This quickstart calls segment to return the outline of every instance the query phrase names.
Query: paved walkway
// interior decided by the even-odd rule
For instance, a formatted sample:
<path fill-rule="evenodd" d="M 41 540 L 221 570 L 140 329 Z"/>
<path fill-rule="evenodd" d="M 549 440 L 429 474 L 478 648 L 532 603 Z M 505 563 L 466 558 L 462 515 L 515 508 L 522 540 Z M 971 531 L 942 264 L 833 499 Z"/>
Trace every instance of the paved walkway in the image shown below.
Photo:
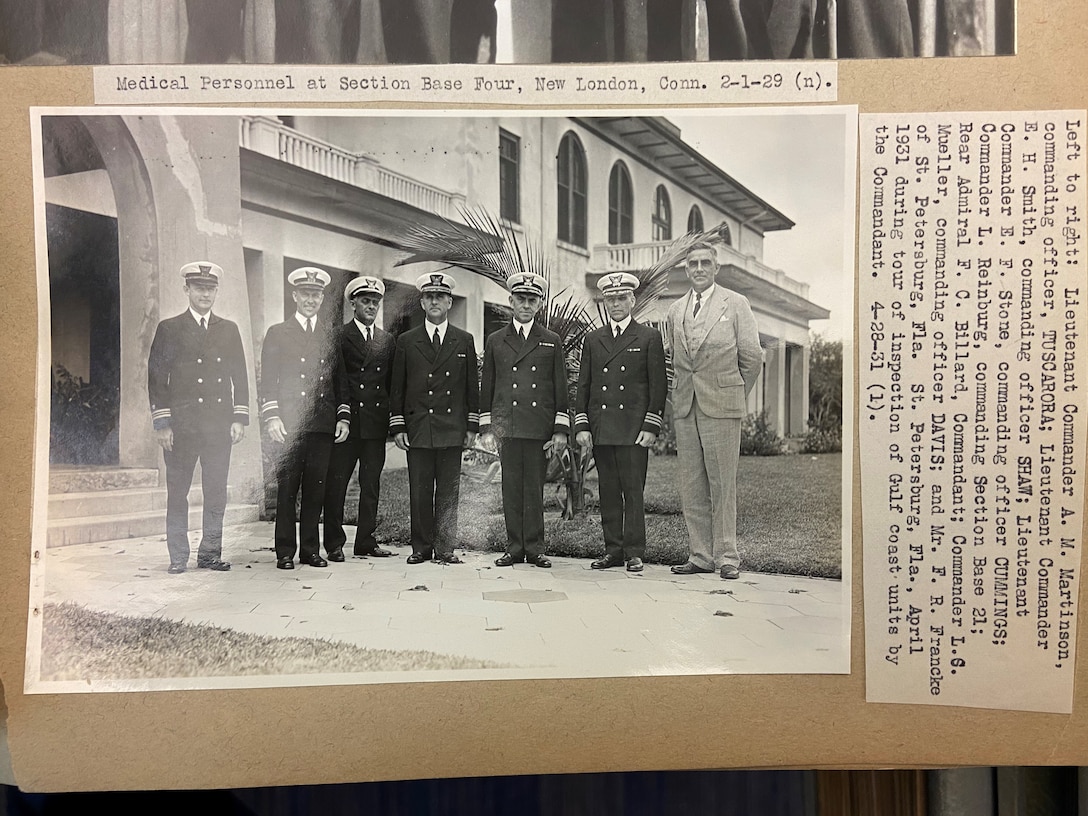
<path fill-rule="evenodd" d="M 262 635 L 328 638 L 373 648 L 417 649 L 489 660 L 512 667 L 507 676 L 612 676 L 726 672 L 749 673 L 839 672 L 848 670 L 844 617 L 848 612 L 841 581 L 745 573 L 736 581 L 723 581 L 715 574 L 674 577 L 667 566 L 648 565 L 640 576 L 619 569 L 591 570 L 588 560 L 555 557 L 550 571 L 526 565 L 500 569 L 492 564 L 495 554 L 464 552 L 464 565 L 406 565 L 407 547 L 391 558 L 352 558 L 325 568 L 298 567 L 290 572 L 275 569 L 271 523 L 260 522 L 228 528 L 224 556 L 234 567 L 226 574 L 193 569 L 180 576 L 168 575 L 164 536 L 50 548 L 46 559 L 45 601 L 74 601 L 94 609 L 214 625 Z M 392 679 L 428 679 L 414 674 Z"/>

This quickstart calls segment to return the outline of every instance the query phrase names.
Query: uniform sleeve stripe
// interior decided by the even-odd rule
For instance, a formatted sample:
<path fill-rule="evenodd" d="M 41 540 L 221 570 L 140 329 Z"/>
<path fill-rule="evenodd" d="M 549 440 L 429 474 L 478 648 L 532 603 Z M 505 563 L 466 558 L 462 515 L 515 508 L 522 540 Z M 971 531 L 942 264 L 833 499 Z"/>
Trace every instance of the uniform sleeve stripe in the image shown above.
<path fill-rule="evenodd" d="M 469 412 L 467 416 L 469 422 L 478 422 L 480 418 L 480 414 L 473 412 Z"/>
<path fill-rule="evenodd" d="M 172 414 L 171 409 L 167 408 L 165 409 L 160 409 L 152 412 L 152 419 L 160 419 L 171 418 Z"/>
<path fill-rule="evenodd" d="M 249 416 L 250 410 L 247 405 L 234 405 L 234 413 Z"/>
<path fill-rule="evenodd" d="M 271 413 L 278 413 L 279 407 L 277 401 L 267 401 L 261 408 L 261 412 L 262 416 Z"/>
<path fill-rule="evenodd" d="M 555 425 L 570 426 L 570 418 L 568 414 L 561 412 L 557 412 L 555 419 Z"/>
<path fill-rule="evenodd" d="M 585 413 L 577 413 L 575 419 L 575 424 L 584 424 L 588 423 L 588 415 Z"/>
<path fill-rule="evenodd" d="M 390 425 L 397 424 L 405 424 L 405 417 L 402 415 L 391 415 L 390 420 Z"/>

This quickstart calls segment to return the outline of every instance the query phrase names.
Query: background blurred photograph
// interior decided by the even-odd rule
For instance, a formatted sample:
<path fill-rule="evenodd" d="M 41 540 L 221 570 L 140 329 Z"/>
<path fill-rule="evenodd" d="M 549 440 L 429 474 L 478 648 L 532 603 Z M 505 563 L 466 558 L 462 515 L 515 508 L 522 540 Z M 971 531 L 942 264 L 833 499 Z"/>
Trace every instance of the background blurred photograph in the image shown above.
<path fill-rule="evenodd" d="M 1015 54 L 1015 0 L 298 0 L 80 0 L 0 0 L 0 63 L 32 65 L 90 64 L 255 63 L 321 64 L 554 63 L 859 58 L 997 55 Z"/>

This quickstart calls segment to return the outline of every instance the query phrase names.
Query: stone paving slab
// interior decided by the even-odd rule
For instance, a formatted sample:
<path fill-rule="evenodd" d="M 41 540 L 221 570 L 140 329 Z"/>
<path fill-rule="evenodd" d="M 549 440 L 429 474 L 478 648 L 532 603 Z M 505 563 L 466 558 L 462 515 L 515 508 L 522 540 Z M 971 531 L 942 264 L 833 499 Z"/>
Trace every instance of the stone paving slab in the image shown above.
<path fill-rule="evenodd" d="M 195 569 L 195 544 L 189 572 L 175 576 L 166 574 L 168 560 L 163 536 L 47 549 L 44 592 L 47 601 L 72 601 L 119 614 L 153 615 L 264 635 L 326 638 L 375 649 L 423 650 L 490 661 L 521 673 L 537 669 L 549 676 L 623 676 L 733 672 L 843 672 L 849 669 L 842 619 L 849 611 L 840 581 L 744 572 L 738 581 L 723 581 L 715 574 L 674 576 L 667 566 L 647 565 L 644 573 L 590 569 L 588 560 L 554 557 L 552 570 L 523 564 L 507 568 L 493 567 L 495 553 L 457 552 L 466 563 L 406 565 L 407 547 L 391 558 L 354 558 L 322 568 L 275 569 L 271 523 L 257 522 L 227 529 L 223 557 L 235 564 L 230 572 L 218 573 Z M 423 672 L 410 672 L 404 680 L 426 679 Z"/>

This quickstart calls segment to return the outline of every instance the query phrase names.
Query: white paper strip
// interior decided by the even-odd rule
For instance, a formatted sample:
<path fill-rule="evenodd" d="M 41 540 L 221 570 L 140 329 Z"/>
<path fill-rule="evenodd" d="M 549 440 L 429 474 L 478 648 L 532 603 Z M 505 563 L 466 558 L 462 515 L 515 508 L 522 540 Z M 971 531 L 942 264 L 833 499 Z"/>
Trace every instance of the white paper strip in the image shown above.
<path fill-rule="evenodd" d="M 298 102 L 311 103 L 422 103 L 488 105 L 646 105 L 835 102 L 838 94 L 836 62 L 771 62 L 610 64 L 590 65 L 298 66 L 272 65 L 214 65 L 96 66 L 93 72 L 96 104 L 173 104 Z"/>
<path fill-rule="evenodd" d="M 1071 711 L 1084 500 L 1085 394 L 1085 202 L 1084 111 L 862 116 L 861 121 L 859 350 L 867 667 L 868 700 L 1062 712 Z"/>

